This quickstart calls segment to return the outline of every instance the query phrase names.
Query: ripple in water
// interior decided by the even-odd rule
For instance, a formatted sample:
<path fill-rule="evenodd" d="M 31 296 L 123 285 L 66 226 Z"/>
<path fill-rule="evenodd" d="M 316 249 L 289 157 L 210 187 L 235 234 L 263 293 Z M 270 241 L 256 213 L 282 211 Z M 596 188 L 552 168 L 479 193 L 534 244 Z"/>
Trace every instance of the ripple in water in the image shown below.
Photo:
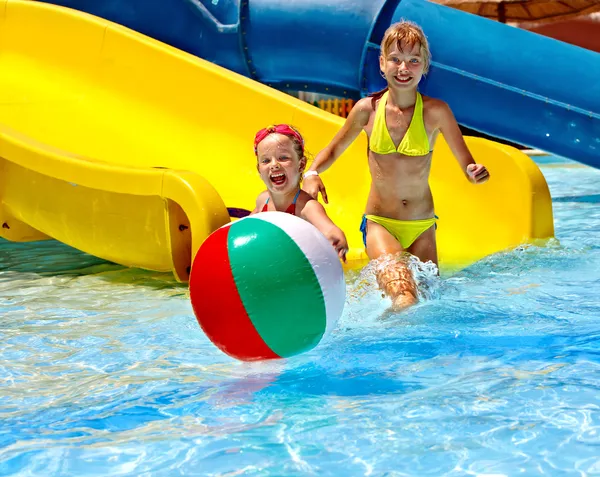
<path fill-rule="evenodd" d="M 347 275 L 348 301 L 338 327 L 321 345 L 305 354 L 286 361 L 248 364 L 231 360 L 208 342 L 193 316 L 186 289 L 167 275 L 126 269 L 54 243 L 0 245 L 0 476 L 152 475 L 263 476 L 509 476 L 516 475 L 585 476 L 600 475 L 600 246 L 600 204 L 595 198 L 600 171 L 553 162 L 543 169 L 553 193 L 557 240 L 543 246 L 526 246 L 498 253 L 440 280 L 431 264 L 411 263 L 422 294 L 419 304 L 403 313 L 388 313 L 390 301 L 382 298 L 374 277 L 374 264 Z"/>

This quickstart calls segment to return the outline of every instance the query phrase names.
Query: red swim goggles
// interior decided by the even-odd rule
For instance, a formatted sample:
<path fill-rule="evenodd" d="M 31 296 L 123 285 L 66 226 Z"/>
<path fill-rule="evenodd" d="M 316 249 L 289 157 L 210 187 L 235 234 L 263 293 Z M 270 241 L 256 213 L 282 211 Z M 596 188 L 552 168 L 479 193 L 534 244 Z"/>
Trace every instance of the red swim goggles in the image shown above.
<path fill-rule="evenodd" d="M 300 145 L 302 150 L 302 154 L 304 154 L 304 141 L 302 137 L 299 132 L 292 127 L 286 124 L 279 124 L 277 125 L 272 125 L 262 129 L 256 133 L 254 143 L 254 151 L 257 156 L 257 148 L 260 142 L 264 139 L 271 134 L 276 133 L 284 135 L 293 138 L 297 139 Z"/>

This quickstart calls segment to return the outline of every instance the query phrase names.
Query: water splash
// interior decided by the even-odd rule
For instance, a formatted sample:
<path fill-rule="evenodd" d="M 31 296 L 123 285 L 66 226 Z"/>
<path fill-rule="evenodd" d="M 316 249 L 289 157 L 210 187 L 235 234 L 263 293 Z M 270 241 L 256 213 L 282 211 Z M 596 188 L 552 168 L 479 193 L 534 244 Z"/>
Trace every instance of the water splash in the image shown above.
<path fill-rule="evenodd" d="M 359 272 L 357 276 L 349 278 L 348 295 L 348 304 L 353 307 L 361 314 L 367 309 L 383 312 L 392 305 L 390 299 L 386 297 L 378 286 L 376 277 L 377 273 L 396 263 L 400 260 L 405 261 L 415 280 L 417 287 L 419 302 L 433 300 L 439 297 L 441 286 L 441 281 L 438 274 L 438 268 L 432 261 L 423 262 L 413 255 L 407 254 L 400 256 L 388 254 L 371 261 Z"/>

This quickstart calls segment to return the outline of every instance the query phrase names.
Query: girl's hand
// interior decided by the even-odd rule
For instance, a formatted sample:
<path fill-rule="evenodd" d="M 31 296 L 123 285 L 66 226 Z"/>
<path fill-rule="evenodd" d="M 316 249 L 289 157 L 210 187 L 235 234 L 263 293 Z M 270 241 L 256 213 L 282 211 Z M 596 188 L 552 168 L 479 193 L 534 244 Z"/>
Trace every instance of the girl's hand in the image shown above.
<path fill-rule="evenodd" d="M 322 180 L 318 175 L 313 175 L 305 178 L 302 185 L 302 189 L 308 193 L 313 199 L 318 200 L 318 196 L 319 192 L 320 192 L 324 202 L 328 205 L 328 200 L 327 196 L 326 189 Z"/>
<path fill-rule="evenodd" d="M 485 166 L 480 164 L 469 164 L 466 169 L 467 174 L 471 182 L 475 184 L 479 184 L 487 182 L 490 176 Z"/>
<path fill-rule="evenodd" d="M 344 233 L 337 226 L 327 235 L 330 235 L 327 237 L 337 252 L 339 257 L 346 263 L 346 255 L 348 248 L 347 240 Z"/>

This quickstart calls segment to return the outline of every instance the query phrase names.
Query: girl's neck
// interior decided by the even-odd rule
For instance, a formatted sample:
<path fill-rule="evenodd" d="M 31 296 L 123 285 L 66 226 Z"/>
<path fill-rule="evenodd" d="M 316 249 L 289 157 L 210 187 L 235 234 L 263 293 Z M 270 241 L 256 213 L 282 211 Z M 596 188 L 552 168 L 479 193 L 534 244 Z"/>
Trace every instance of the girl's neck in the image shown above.
<path fill-rule="evenodd" d="M 389 90 L 389 99 L 391 99 L 391 103 L 401 109 L 409 108 L 415 105 L 416 102 L 417 92 L 416 88 L 409 90 L 394 90 L 390 88 Z"/>
<path fill-rule="evenodd" d="M 269 195 L 271 199 L 276 210 L 280 211 L 284 211 L 290 206 L 299 190 L 299 187 L 289 192 L 276 193 L 269 191 Z"/>

